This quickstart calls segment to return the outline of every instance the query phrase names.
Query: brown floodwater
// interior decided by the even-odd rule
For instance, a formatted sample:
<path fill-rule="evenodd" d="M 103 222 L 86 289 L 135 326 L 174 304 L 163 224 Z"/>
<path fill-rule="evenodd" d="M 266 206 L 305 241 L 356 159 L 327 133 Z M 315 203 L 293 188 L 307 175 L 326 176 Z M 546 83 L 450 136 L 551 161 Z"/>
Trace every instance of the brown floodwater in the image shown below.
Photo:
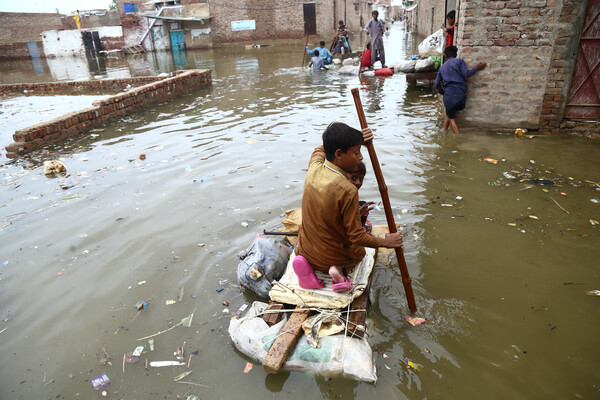
<path fill-rule="evenodd" d="M 0 399 L 102 398 L 92 387 L 91 379 L 105 372 L 110 379 L 107 399 L 174 399 L 196 393 L 201 399 L 323 398 L 492 399 L 594 399 L 600 396 L 600 297 L 585 293 L 600 289 L 599 237 L 600 203 L 600 143 L 573 137 L 517 137 L 492 130 L 465 129 L 460 136 L 441 131 L 442 109 L 430 86 L 409 85 L 401 74 L 386 78 L 343 76 L 334 72 L 312 73 L 300 68 L 301 46 L 273 46 L 250 50 L 234 48 L 194 52 L 175 58 L 169 53 L 107 59 L 90 64 L 87 60 L 45 61 L 35 67 L 30 60 L 0 64 L 3 83 L 155 74 L 181 68 L 212 68 L 214 86 L 108 124 L 86 135 L 16 161 L 0 160 Z M 350 90 L 359 88 L 395 214 L 404 231 L 406 259 L 423 325 L 412 327 L 405 320 L 408 308 L 396 261 L 392 266 L 376 265 L 371 293 L 370 336 L 379 380 L 373 385 L 341 377 L 323 378 L 310 373 L 286 372 L 268 377 L 257 364 L 247 375 L 243 371 L 249 359 L 234 349 L 227 332 L 230 314 L 223 313 L 225 300 L 231 313 L 257 297 L 236 287 L 237 252 L 247 247 L 258 232 L 278 226 L 284 210 L 300 207 L 306 164 L 325 127 L 333 120 L 359 126 Z M 385 41 L 389 64 L 407 58 L 416 41 L 394 25 Z M 170 328 L 195 310 L 192 326 L 175 328 L 154 338 L 155 351 L 144 353 L 137 364 L 123 364 L 123 355 L 148 341 L 138 339 Z M 193 372 L 182 380 L 206 386 L 173 382 L 187 367 L 144 368 L 144 361 L 174 360 L 174 350 L 183 344 Z M 44 176 L 40 160 L 61 158 L 70 176 L 51 179 Z M 379 193 L 370 165 L 360 198 L 377 201 Z M 15 115 L 33 114 L 26 96 L 10 99 Z M 2 115 L 2 143 L 10 142 L 11 118 Z M 148 310 L 134 319 L 138 301 L 149 301 Z M 383 211 L 370 214 L 372 224 L 385 224 Z M 419 371 L 406 369 L 405 358 L 421 366 Z M 101 365 L 105 349 L 112 365 Z M 183 286 L 183 301 L 165 305 L 178 297 Z"/>

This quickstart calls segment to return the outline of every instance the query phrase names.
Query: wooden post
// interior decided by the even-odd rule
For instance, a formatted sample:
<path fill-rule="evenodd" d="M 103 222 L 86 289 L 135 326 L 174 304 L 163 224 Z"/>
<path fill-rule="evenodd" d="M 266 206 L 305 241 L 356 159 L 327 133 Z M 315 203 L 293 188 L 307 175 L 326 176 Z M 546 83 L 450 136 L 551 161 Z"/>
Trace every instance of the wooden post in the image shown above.
<path fill-rule="evenodd" d="M 298 311 L 294 311 L 284 326 L 281 332 L 269 350 L 263 362 L 263 369 L 266 373 L 273 374 L 278 373 L 282 365 L 283 365 L 294 348 L 297 340 L 302 331 L 302 323 L 306 320 L 310 313 L 310 310 L 300 310 Z"/>
<path fill-rule="evenodd" d="M 273 312 L 267 312 L 262 315 L 262 319 L 266 322 L 268 326 L 272 326 L 278 323 L 281 319 L 283 314 L 280 311 L 279 313 Z M 265 311 L 270 311 L 281 310 L 284 308 L 283 304 L 275 301 L 270 301 L 268 306 Z"/>
<path fill-rule="evenodd" d="M 373 140 L 366 144 L 378 185 L 381 196 L 390 233 L 396 233 L 397 230 L 386 186 L 374 147 Z M 395 252 L 397 257 L 404 287 L 409 307 L 411 313 L 415 313 L 417 309 L 412 289 L 411 282 L 402 248 L 395 248 Z M 354 87 L 351 91 L 353 96 L 360 123 L 361 127 L 366 129 L 367 125 L 360 97 L 359 90 Z"/>

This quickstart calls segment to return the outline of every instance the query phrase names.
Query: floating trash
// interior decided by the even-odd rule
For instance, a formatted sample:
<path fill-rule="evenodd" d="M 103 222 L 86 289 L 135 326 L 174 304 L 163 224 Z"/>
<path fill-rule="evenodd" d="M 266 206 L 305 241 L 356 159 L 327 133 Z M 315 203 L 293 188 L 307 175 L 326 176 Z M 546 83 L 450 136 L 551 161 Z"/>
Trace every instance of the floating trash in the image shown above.
<path fill-rule="evenodd" d="M 407 316 L 406 319 L 412 326 L 415 326 L 420 324 L 426 321 L 424 318 L 418 317 L 413 317 Z"/>
<path fill-rule="evenodd" d="M 244 369 L 244 373 L 246 373 L 250 372 L 250 371 L 253 367 L 253 363 L 248 362 L 245 367 Z"/>
<path fill-rule="evenodd" d="M 109 384 L 110 384 L 110 380 L 106 374 L 107 373 L 102 373 L 102 374 L 92 379 L 91 382 L 93 386 L 95 391 L 99 390 L 105 387 Z"/>
<path fill-rule="evenodd" d="M 174 366 L 178 366 L 185 365 L 185 363 L 184 362 L 174 361 L 153 361 L 149 363 L 151 367 L 159 367 Z"/>

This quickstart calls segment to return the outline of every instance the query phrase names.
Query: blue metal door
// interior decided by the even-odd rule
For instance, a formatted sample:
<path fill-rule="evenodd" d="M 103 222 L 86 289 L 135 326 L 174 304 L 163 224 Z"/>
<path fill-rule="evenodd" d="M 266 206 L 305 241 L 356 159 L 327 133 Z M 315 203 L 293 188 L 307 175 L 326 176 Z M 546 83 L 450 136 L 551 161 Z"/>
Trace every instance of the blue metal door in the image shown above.
<path fill-rule="evenodd" d="M 183 30 L 173 30 L 175 31 L 170 31 L 171 49 L 174 50 L 185 50 L 184 34 Z"/>

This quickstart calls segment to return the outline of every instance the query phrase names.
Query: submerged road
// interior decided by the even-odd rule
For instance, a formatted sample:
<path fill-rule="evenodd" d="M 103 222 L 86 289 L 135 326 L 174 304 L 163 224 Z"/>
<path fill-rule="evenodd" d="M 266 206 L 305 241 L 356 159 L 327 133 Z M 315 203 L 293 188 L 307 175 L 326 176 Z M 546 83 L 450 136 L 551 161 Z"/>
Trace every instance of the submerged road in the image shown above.
<path fill-rule="evenodd" d="M 544 399 L 597 398 L 600 384 L 598 334 L 600 299 L 590 291 L 600 289 L 598 261 L 600 206 L 599 143 L 571 137 L 527 138 L 465 128 L 460 136 L 442 132 L 443 111 L 429 86 L 408 86 L 402 74 L 386 78 L 340 76 L 332 71 L 318 75 L 299 69 L 301 48 L 271 47 L 249 50 L 233 48 L 189 53 L 175 64 L 169 53 L 107 60 L 103 69 L 83 73 L 111 77 L 156 74 L 178 68 L 211 68 L 214 87 L 133 115 L 16 163 L 0 160 L 0 398 L 97 398 L 90 381 L 104 372 L 110 380 L 107 399 L 185 398 L 192 393 L 204 399 L 285 397 L 289 399 L 452 398 Z M 423 324 L 412 328 L 405 320 L 408 310 L 398 267 L 376 266 L 371 294 L 370 336 L 379 378 L 377 385 L 291 372 L 268 377 L 257 367 L 244 374 L 247 359 L 234 350 L 227 333 L 230 316 L 222 303 L 227 300 L 230 313 L 258 298 L 236 287 L 237 252 L 249 246 L 256 234 L 279 225 L 284 210 L 300 206 L 307 161 L 325 126 L 336 120 L 359 127 L 350 90 L 359 88 L 395 214 L 404 234 L 406 259 Z M 405 59 L 414 49 L 414 39 L 394 24 L 385 40 L 388 64 Z M 0 66 L 4 77 L 18 80 L 75 79 L 46 64 L 45 76 L 35 77 L 29 65 Z M 185 362 L 192 354 L 187 381 L 204 386 L 174 382 L 187 367 L 144 368 L 144 361 L 175 361 L 174 351 L 184 344 Z M 38 163 L 47 158 L 61 159 L 70 175 L 52 179 L 45 177 Z M 377 201 L 379 194 L 370 166 L 360 198 Z M 154 351 L 143 337 L 169 329 L 194 311 L 190 327 L 177 327 L 154 338 Z M 123 365 L 123 356 L 142 344 L 147 346 L 138 363 Z M 372 224 L 385 224 L 383 212 L 371 212 Z M 138 301 L 149 301 L 148 309 L 134 319 Z M 407 368 L 405 359 L 421 366 L 419 372 Z M 183 286 L 183 301 L 176 301 Z"/>

